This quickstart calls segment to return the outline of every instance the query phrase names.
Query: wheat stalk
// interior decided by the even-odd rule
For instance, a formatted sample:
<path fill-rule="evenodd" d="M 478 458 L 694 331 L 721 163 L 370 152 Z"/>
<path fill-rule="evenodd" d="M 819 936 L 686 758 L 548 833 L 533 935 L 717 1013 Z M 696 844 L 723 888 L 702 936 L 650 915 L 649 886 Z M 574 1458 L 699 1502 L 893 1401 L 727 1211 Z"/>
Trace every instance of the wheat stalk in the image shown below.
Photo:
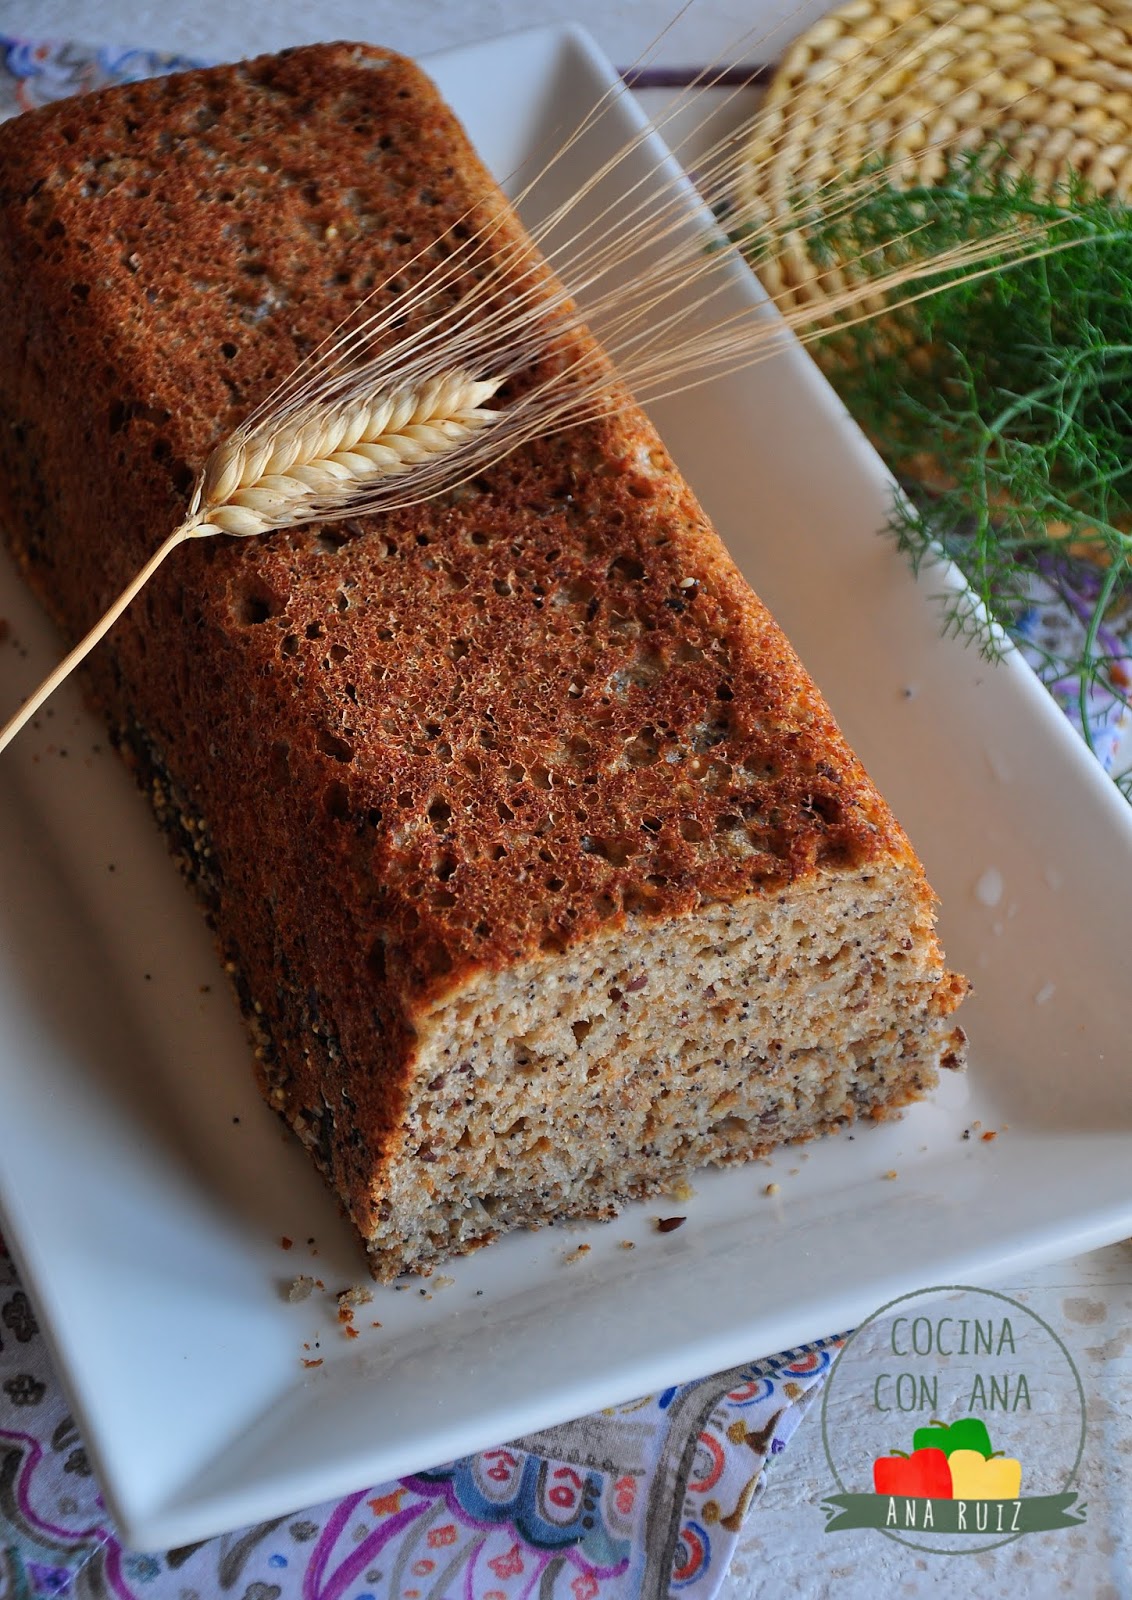
<path fill-rule="evenodd" d="M 174 549 L 187 540 L 223 534 L 245 538 L 315 520 L 324 521 L 373 510 L 389 482 L 423 464 L 434 462 L 457 451 L 500 414 L 483 406 L 499 389 L 502 378 L 478 380 L 464 370 L 438 374 L 419 386 L 358 393 L 347 390 L 335 401 L 297 403 L 282 413 L 239 430 L 212 451 L 198 480 L 185 521 L 176 528 L 81 641 L 52 672 L 0 731 L 1 752 L 105 635 Z"/>
<path fill-rule="evenodd" d="M 640 128 L 528 236 L 510 232 L 507 209 L 488 204 L 486 220 L 457 239 L 457 223 L 418 250 L 419 275 L 408 288 L 383 297 L 381 284 L 211 454 L 198 478 L 187 515 L 92 629 L 0 731 L 0 752 L 103 637 L 174 549 L 190 539 L 222 534 L 238 537 L 414 503 L 465 482 L 530 439 L 629 406 L 628 389 L 642 402 L 695 386 L 774 354 L 788 328 L 806 340 L 833 310 L 866 318 L 946 270 L 976 276 L 1004 254 L 1016 260 L 1055 247 L 1036 231 L 974 241 L 938 261 L 903 261 L 894 267 L 866 256 L 841 264 L 844 272 L 816 306 L 787 304 L 781 323 L 754 311 L 720 314 L 706 327 L 703 316 L 727 290 L 737 248 L 721 234 L 689 221 L 686 196 L 656 183 L 661 156 L 613 195 L 602 188 L 665 121 Z M 800 226 L 800 199 L 784 198 L 782 216 L 767 216 L 762 201 L 740 198 L 728 221 L 757 230 L 756 258 Z M 751 134 L 719 140 L 698 165 L 698 180 L 707 196 L 732 195 Z M 949 31 L 941 25 L 909 46 L 899 26 L 893 32 L 879 70 L 902 68 Z M 618 91 L 608 91 L 520 193 L 520 203 L 595 123 Z M 508 378 L 536 367 L 554 350 L 550 370 L 507 406 L 485 408 Z M 851 207 L 892 178 L 889 170 L 869 174 L 839 192 L 832 208 Z M 585 339 L 571 350 L 571 337 L 595 318 L 602 330 L 608 360 Z M 560 239 L 561 228 L 587 197 L 595 209 L 587 225 Z M 765 142 L 773 154 L 783 136 L 772 120 Z M 807 214 L 829 185 L 819 182 L 805 200 Z M 425 258 L 443 241 L 444 257 L 431 265 Z M 710 87 L 713 69 L 705 69 L 699 84 Z M 891 101 L 903 116 L 903 91 Z"/>

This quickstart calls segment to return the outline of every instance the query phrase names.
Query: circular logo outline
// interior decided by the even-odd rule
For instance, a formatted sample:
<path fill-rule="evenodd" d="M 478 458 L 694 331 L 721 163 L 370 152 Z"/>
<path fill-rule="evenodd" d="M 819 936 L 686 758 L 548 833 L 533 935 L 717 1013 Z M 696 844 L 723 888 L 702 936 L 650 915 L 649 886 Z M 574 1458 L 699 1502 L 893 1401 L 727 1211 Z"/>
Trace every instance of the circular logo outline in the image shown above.
<path fill-rule="evenodd" d="M 845 1339 L 823 1386 L 821 1409 L 821 1427 L 823 1451 L 840 1493 L 850 1493 L 839 1473 L 830 1448 L 827 1423 L 829 1396 L 840 1365 L 855 1339 L 894 1308 L 908 1301 L 926 1297 L 937 1298 L 956 1292 L 978 1294 L 1002 1301 L 1035 1321 L 1050 1337 L 1060 1350 L 1075 1380 L 1080 1410 L 1080 1432 L 1077 1453 L 1060 1492 L 1066 1493 L 1076 1480 L 1085 1446 L 1087 1426 L 1086 1398 L 1080 1373 L 1064 1342 L 1046 1320 L 1019 1301 L 1001 1292 L 969 1284 L 950 1284 L 930 1286 L 898 1296 L 883 1305 L 853 1329 Z M 877 1529 L 884 1537 L 918 1553 L 953 1555 L 986 1553 L 1016 1541 L 1025 1536 L 1021 1531 L 986 1545 L 946 1548 L 914 1543 L 909 1539 L 887 1529 Z"/>

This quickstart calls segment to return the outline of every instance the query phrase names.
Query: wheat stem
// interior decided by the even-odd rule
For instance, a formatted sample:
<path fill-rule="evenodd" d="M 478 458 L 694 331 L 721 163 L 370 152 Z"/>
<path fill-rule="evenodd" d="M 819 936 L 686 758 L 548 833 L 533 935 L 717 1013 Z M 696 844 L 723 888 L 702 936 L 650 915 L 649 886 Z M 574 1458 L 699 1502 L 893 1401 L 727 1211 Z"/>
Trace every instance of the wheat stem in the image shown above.
<path fill-rule="evenodd" d="M 185 524 L 170 535 L 93 627 L 41 684 L 0 731 L 0 752 L 4 749 L 111 628 L 175 547 L 191 536 Z"/>

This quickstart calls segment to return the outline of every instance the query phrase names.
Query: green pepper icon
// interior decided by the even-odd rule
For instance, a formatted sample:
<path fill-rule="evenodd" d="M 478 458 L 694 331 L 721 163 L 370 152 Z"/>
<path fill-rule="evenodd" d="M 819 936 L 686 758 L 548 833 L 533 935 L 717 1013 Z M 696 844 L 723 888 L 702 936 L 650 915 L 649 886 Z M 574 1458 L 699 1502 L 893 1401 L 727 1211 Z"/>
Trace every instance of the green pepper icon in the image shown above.
<path fill-rule="evenodd" d="M 976 1451 L 988 1459 L 994 1454 L 986 1425 L 981 1419 L 974 1417 L 965 1417 L 949 1425 L 936 1419 L 931 1420 L 930 1426 L 915 1430 L 912 1449 L 939 1448 L 949 1457 L 953 1451 L 962 1449 Z"/>

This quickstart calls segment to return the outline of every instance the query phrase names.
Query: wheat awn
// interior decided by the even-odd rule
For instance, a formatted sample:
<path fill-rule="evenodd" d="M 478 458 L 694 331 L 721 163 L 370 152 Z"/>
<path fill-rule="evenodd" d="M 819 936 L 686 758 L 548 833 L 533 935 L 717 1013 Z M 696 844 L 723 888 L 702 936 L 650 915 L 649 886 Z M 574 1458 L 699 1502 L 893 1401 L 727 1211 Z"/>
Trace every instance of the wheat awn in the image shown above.
<path fill-rule="evenodd" d="M 786 329 L 807 340 L 836 312 L 845 320 L 868 319 L 939 275 L 978 274 L 1056 246 L 1041 228 L 970 242 L 938 260 L 862 258 L 841 265 L 860 271 L 784 306 L 781 320 L 756 310 L 705 317 L 727 287 L 739 250 L 706 215 L 690 223 L 686 197 L 664 182 L 664 155 L 650 156 L 648 169 L 611 196 L 602 187 L 666 120 L 645 124 L 524 240 L 498 241 L 506 213 L 501 205 L 458 241 L 449 234 L 421 245 L 419 263 L 440 243 L 444 256 L 369 315 L 365 307 L 388 286 L 381 283 L 211 454 L 200 473 L 186 516 L 102 617 L 0 731 L 2 750 L 106 633 L 173 550 L 189 539 L 222 534 L 245 538 L 300 524 L 409 505 L 465 483 L 527 441 L 631 404 L 656 400 L 764 359 L 781 347 Z M 758 230 L 743 249 L 757 261 L 805 225 L 829 180 L 804 195 L 781 197 L 782 215 L 768 216 L 761 202 L 741 198 L 729 221 L 733 230 Z M 507 381 L 538 363 L 574 329 L 595 320 L 609 361 L 591 354 L 556 362 L 552 373 L 508 403 L 485 407 Z M 709 200 L 733 192 L 751 133 L 718 141 L 700 164 L 696 177 Z M 952 45 L 954 31 L 947 20 L 909 43 L 900 26 L 893 30 L 881 71 L 903 71 L 932 47 Z M 519 194 L 522 202 L 623 90 L 609 90 Z M 848 184 L 834 202 L 840 208 L 864 199 L 892 175 L 880 170 Z M 558 238 L 575 206 L 593 196 L 597 211 L 585 227 Z M 395 331 L 412 313 L 418 324 L 407 337 Z M 782 131 L 768 128 L 768 151 L 776 151 Z M 699 76 L 699 88 L 712 86 L 714 67 Z"/>

